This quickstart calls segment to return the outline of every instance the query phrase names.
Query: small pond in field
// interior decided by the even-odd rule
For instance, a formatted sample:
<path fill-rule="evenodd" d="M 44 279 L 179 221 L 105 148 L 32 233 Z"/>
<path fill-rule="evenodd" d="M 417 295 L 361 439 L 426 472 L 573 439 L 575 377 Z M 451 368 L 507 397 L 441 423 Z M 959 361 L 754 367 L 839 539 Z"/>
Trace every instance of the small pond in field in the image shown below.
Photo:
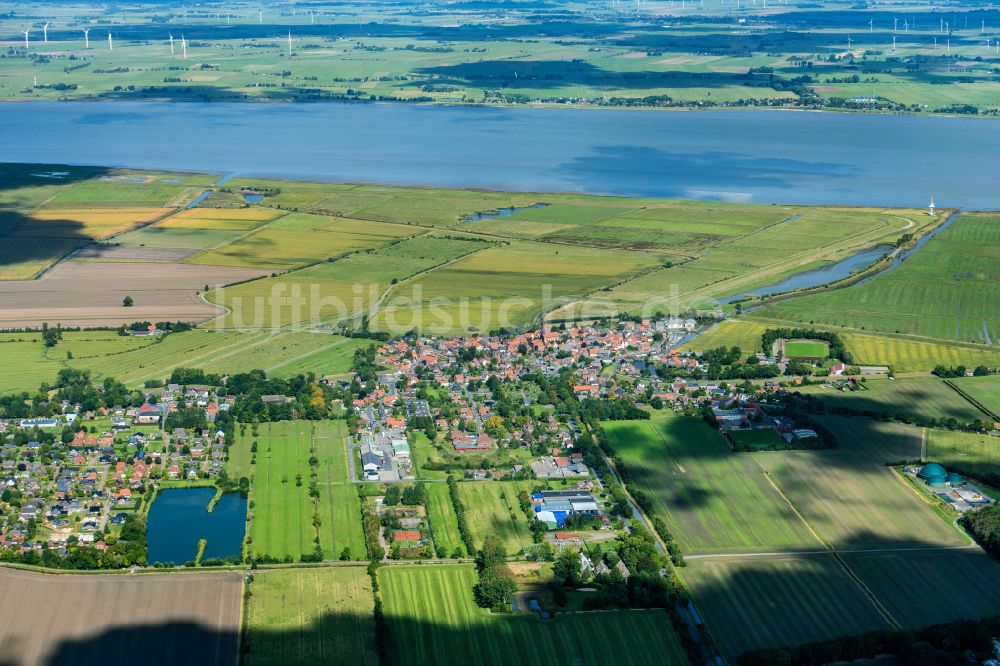
<path fill-rule="evenodd" d="M 207 545 L 202 559 L 223 558 L 241 555 L 247 511 L 247 500 L 238 493 L 224 493 L 210 513 L 208 506 L 216 490 L 210 486 L 195 488 L 167 489 L 159 491 L 147 518 L 148 562 L 174 563 L 179 565 L 196 558 L 199 539 L 207 539 Z"/>

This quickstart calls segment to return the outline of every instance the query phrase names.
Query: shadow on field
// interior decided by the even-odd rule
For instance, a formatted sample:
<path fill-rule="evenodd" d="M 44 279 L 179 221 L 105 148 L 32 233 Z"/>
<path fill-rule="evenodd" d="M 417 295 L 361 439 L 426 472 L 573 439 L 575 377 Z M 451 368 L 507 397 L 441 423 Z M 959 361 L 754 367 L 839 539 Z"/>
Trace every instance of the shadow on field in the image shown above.
<path fill-rule="evenodd" d="M 87 234 L 79 221 L 66 219 L 34 220 L 24 212 L 36 207 L 38 202 L 30 197 L 20 198 L 7 192 L 50 186 L 63 186 L 82 181 L 97 178 L 108 173 L 108 169 L 54 165 L 0 164 L 0 273 L 9 265 L 46 259 L 56 260 L 75 249 L 92 243 L 96 239 Z"/>
<path fill-rule="evenodd" d="M 85 639 L 65 641 L 57 645 L 44 663 L 48 666 L 105 666 L 109 663 L 138 664 L 145 666 L 231 666 L 237 663 L 235 658 L 238 642 L 238 632 L 212 629 L 191 623 L 178 622 L 172 623 L 120 627 Z"/>

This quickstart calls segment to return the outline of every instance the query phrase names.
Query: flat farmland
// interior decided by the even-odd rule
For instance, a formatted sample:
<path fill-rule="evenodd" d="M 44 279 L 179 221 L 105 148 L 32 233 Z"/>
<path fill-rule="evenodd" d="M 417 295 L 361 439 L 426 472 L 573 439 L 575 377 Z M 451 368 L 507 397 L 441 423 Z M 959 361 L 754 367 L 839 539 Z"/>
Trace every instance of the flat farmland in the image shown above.
<path fill-rule="evenodd" d="M 466 550 L 459 531 L 457 518 L 447 485 L 442 483 L 427 483 L 425 486 L 427 494 L 426 510 L 433 534 L 434 542 L 440 557 L 450 557 L 457 549 Z"/>
<path fill-rule="evenodd" d="M 665 611 L 622 611 L 561 616 L 544 622 L 533 615 L 494 614 L 475 605 L 471 594 L 477 576 L 472 565 L 443 565 L 439 566 L 391 566 L 380 569 L 379 579 L 385 615 L 393 642 L 391 650 L 393 663 L 404 665 L 455 663 L 472 663 L 486 666 L 515 665 L 540 666 L 563 663 L 603 666 L 607 664 L 680 666 L 689 663 Z"/>
<path fill-rule="evenodd" d="M 295 331 L 281 332 L 267 331 L 262 335 L 256 335 L 252 341 L 248 340 L 245 346 L 222 353 L 215 358 L 205 360 L 196 365 L 208 371 L 223 374 L 237 370 L 261 369 L 278 377 L 290 377 L 311 372 L 319 376 L 330 374 L 341 374 L 350 370 L 354 349 L 368 345 L 366 341 L 341 337 L 326 333 Z"/>
<path fill-rule="evenodd" d="M 402 241 L 369 253 L 357 253 L 345 258 L 319 264 L 278 276 L 235 286 L 209 293 L 207 297 L 210 301 L 226 307 L 231 311 L 224 316 L 206 323 L 204 327 L 217 329 L 276 328 L 292 325 L 306 326 L 325 321 L 338 321 L 359 316 L 380 303 L 394 280 L 401 281 L 413 275 L 490 246 L 482 241 L 431 237 L 419 237 Z"/>
<path fill-rule="evenodd" d="M 725 320 L 717 324 L 708 330 L 683 345 L 681 349 L 700 352 L 721 346 L 729 347 L 736 346 L 740 348 L 744 356 L 761 351 L 762 335 L 768 329 L 768 325 L 740 320 Z"/>
<path fill-rule="evenodd" d="M 0 293 L 4 306 L 0 314 L 0 328 L 14 328 L 39 325 L 43 322 L 68 326 L 115 326 L 136 321 L 199 321 L 218 315 L 221 310 L 199 298 L 205 285 L 214 287 L 262 275 L 262 270 L 249 268 L 193 266 L 175 263 L 77 262 L 62 262 L 39 279 L 0 282 Z M 128 308 L 121 306 L 126 295 L 133 297 L 134 305 Z"/>
<path fill-rule="evenodd" d="M 820 385 L 801 387 L 797 391 L 819 397 L 828 407 L 858 410 L 878 415 L 904 413 L 939 419 L 954 419 L 961 423 L 967 423 L 987 416 L 940 379 L 934 378 L 922 379 L 869 379 L 864 382 L 861 389 L 854 391 L 844 391 Z"/>
<path fill-rule="evenodd" d="M 266 666 L 293 663 L 317 665 L 356 664 L 360 666 L 377 666 L 378 661 L 375 649 L 374 602 L 370 579 L 363 567 L 328 567 L 317 568 L 258 570 L 251 585 L 253 595 L 249 598 L 246 618 L 247 666 Z"/>
<path fill-rule="evenodd" d="M 686 553 L 728 553 L 818 549 L 822 547 L 773 486 L 750 454 L 734 454 L 717 431 L 711 429 L 699 418 L 657 414 L 650 421 L 604 422 L 604 429 L 628 476 L 628 487 L 646 492 L 652 500 L 655 515 L 664 520 Z"/>
<path fill-rule="evenodd" d="M 315 548 L 314 539 L 316 531 L 312 524 L 314 509 L 312 499 L 309 495 L 310 466 L 309 461 L 312 438 L 312 424 L 308 422 L 287 421 L 260 424 L 253 481 L 253 510 L 250 548 L 255 557 L 298 560 L 302 554 L 311 554 Z M 297 476 L 301 476 L 301 486 L 297 481 Z"/>
<path fill-rule="evenodd" d="M 900 446 L 907 446 L 912 452 L 911 459 L 919 455 L 920 429 L 859 419 L 840 419 L 828 418 L 823 421 L 838 437 L 838 449 L 819 451 L 794 451 L 755 455 L 754 460 L 772 479 L 823 541 L 838 550 L 936 546 L 962 546 L 969 542 L 954 528 L 938 516 L 884 463 L 907 458 L 907 456 L 889 457 L 884 453 Z"/>
<path fill-rule="evenodd" d="M 235 666 L 241 618 L 242 576 L 237 574 L 117 575 L 43 575 L 0 568 L 0 584 L 5 602 L 0 608 L 0 643 L 5 663 L 26 665 L 46 663 L 97 666 L 107 663 L 109 653 L 129 662 L 166 666 L 181 663 Z"/>
<path fill-rule="evenodd" d="M 947 467 L 957 467 L 969 474 L 976 472 L 988 472 L 1000 475 L 1000 437 L 985 434 L 933 429 L 928 429 L 926 460 L 937 462 Z"/>
<path fill-rule="evenodd" d="M 760 315 L 798 321 L 811 321 L 849 328 L 913 334 L 942 339 L 990 345 L 1000 338 L 1000 282 L 995 269 L 1000 263 L 1000 215 L 988 213 L 963 213 L 946 229 L 897 267 L 866 282 L 852 287 L 784 301 L 764 308 Z"/>
<path fill-rule="evenodd" d="M 785 343 L 785 355 L 789 357 L 826 358 L 829 354 L 829 346 L 826 342 L 807 340 L 790 340 Z"/>
<path fill-rule="evenodd" d="M 771 218 L 758 218 L 754 224 L 742 227 L 725 225 L 715 235 L 699 236 L 692 227 L 692 244 L 674 246 L 676 252 L 691 254 L 693 260 L 660 269 L 624 283 L 602 295 L 615 302 L 625 311 L 678 311 L 692 305 L 714 303 L 715 299 L 741 293 L 747 289 L 770 284 L 823 261 L 831 261 L 883 242 L 892 242 L 915 223 L 920 226 L 930 223 L 931 218 L 918 216 L 916 211 L 898 210 L 823 208 L 784 208 L 770 211 Z M 784 216 L 774 219 L 775 212 Z"/>
<path fill-rule="evenodd" d="M 465 509 L 466 520 L 477 548 L 481 546 L 486 535 L 495 535 L 502 540 L 509 556 L 513 556 L 533 543 L 527 518 L 519 505 L 518 494 L 523 491 L 529 492 L 540 482 L 518 481 L 486 481 L 482 482 L 458 482 L 458 494 Z"/>
<path fill-rule="evenodd" d="M 964 377 L 951 380 L 961 391 L 965 393 L 991 413 L 1000 416 L 1000 376 L 993 375 L 978 377 Z"/>
<path fill-rule="evenodd" d="M 1000 564 L 977 547 L 961 550 L 935 550 L 931 551 L 875 554 L 869 553 L 847 553 L 842 556 L 848 565 L 875 594 L 884 606 L 900 624 L 911 629 L 963 619 L 976 619 L 997 614 L 997 600 L 1000 596 Z"/>
<path fill-rule="evenodd" d="M 365 558 L 366 550 L 357 485 L 350 482 L 345 441 L 347 431 L 343 422 L 320 421 L 315 424 L 314 439 L 318 464 L 319 497 L 318 502 L 321 524 L 319 529 L 320 545 L 326 559 L 339 559 L 345 548 L 349 550 L 350 559 L 360 560 Z"/>
<path fill-rule="evenodd" d="M 256 369 L 264 369 L 278 376 L 291 376 L 301 371 L 338 374 L 349 369 L 350 357 L 360 341 L 324 334 L 291 331 L 279 333 L 267 330 L 250 333 L 208 331 L 196 329 L 155 338 L 122 337 L 111 331 L 65 331 L 61 343 L 46 349 L 38 333 L 0 334 L 0 361 L 6 370 L 0 377 L 0 391 L 35 390 L 41 382 L 52 382 L 60 368 L 71 367 L 90 371 L 95 380 L 112 377 L 132 386 L 138 385 L 149 379 L 165 379 L 177 367 L 201 368 L 213 372 L 245 372 Z"/>
<path fill-rule="evenodd" d="M 604 286 L 614 284 L 655 264 L 655 257 L 623 251 L 557 245 L 517 240 L 509 246 L 488 249 L 418 277 L 391 291 L 378 317 L 372 321 L 375 327 L 401 331 L 416 327 L 423 331 L 451 334 L 477 330 L 493 330 L 501 327 L 527 325 L 539 314 L 543 306 L 555 305 Z"/>
<path fill-rule="evenodd" d="M 889 628 L 888 622 L 830 554 L 776 556 L 769 558 L 737 558 L 689 559 L 681 573 L 693 592 L 695 602 L 723 652 L 732 660 L 747 650 L 796 644 Z"/>

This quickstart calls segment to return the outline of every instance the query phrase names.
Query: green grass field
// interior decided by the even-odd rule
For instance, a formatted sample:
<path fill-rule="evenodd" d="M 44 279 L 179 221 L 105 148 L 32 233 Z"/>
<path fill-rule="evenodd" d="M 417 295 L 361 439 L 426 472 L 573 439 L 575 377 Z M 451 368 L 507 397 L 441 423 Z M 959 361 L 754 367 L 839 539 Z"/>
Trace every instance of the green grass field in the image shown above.
<path fill-rule="evenodd" d="M 345 421 L 322 421 L 315 424 L 314 441 L 318 460 L 319 508 L 321 523 L 319 530 L 320 544 L 326 559 L 339 559 L 345 548 L 349 549 L 350 559 L 365 560 L 366 552 L 357 486 L 349 481 L 345 438 L 347 433 Z"/>
<path fill-rule="evenodd" d="M 984 434 L 932 429 L 927 429 L 927 450 L 926 457 L 928 461 L 937 462 L 947 467 L 959 467 L 968 474 L 980 471 L 1000 474 L 1000 437 Z"/>
<path fill-rule="evenodd" d="M 281 560 L 287 557 L 298 560 L 300 556 L 314 552 L 316 531 L 312 524 L 314 509 L 312 500 L 309 496 L 309 461 L 312 436 L 312 423 L 294 421 L 260 424 L 252 495 L 254 501 L 251 535 L 252 543 L 250 547 L 255 557 L 268 557 Z M 297 485 L 296 475 L 301 475 L 301 485 Z"/>
<path fill-rule="evenodd" d="M 856 365 L 888 365 L 898 372 L 930 371 L 937 365 L 954 366 L 963 364 L 970 369 L 982 364 L 991 367 L 1000 366 L 1000 350 L 987 346 L 890 334 L 880 334 L 826 326 L 817 327 L 838 332 Z M 684 350 L 701 351 L 720 346 L 739 346 L 744 352 L 759 351 L 762 333 L 769 328 L 802 324 L 797 322 L 740 318 L 725 320 L 682 346 Z"/>
<path fill-rule="evenodd" d="M 471 593 L 477 576 L 471 565 L 444 565 L 440 566 L 389 566 L 378 571 L 385 615 L 390 627 L 393 663 L 401 665 L 467 663 L 485 666 L 545 666 L 556 663 L 602 666 L 608 664 L 677 666 L 689 663 L 665 611 L 623 611 L 560 616 L 545 622 L 532 615 L 511 615 L 493 614 L 475 605 Z"/>
<path fill-rule="evenodd" d="M 916 628 L 964 619 L 996 615 L 996 601 L 1000 595 L 1000 564 L 976 547 L 963 551 L 928 551 L 917 553 L 873 554 L 845 554 L 845 561 L 867 586 L 872 589 L 894 618 L 905 627 Z"/>
<path fill-rule="evenodd" d="M 830 554 L 819 554 L 810 556 L 786 556 L 771 558 L 689 560 L 681 574 L 694 592 L 694 600 L 723 652 L 732 660 L 749 649 L 790 645 L 889 628 L 888 623 Z"/>
<path fill-rule="evenodd" d="M 780 550 L 805 550 L 822 548 L 756 464 L 754 455 L 733 454 L 719 433 L 711 429 L 699 418 L 658 414 L 648 421 L 618 421 L 603 424 L 608 438 L 628 474 L 629 486 L 646 492 L 653 501 L 655 515 L 663 519 L 686 553 L 766 552 Z"/>
<path fill-rule="evenodd" d="M 426 510 L 433 534 L 435 546 L 441 556 L 450 557 L 457 549 L 466 550 L 459 531 L 457 519 L 448 486 L 442 483 L 426 483 L 425 487 L 427 492 Z"/>
<path fill-rule="evenodd" d="M 150 379 L 165 379 L 176 367 L 193 367 L 223 374 L 261 369 L 274 376 L 286 377 L 313 372 L 319 376 L 342 374 L 349 370 L 354 351 L 368 342 L 320 333 L 260 331 L 245 333 L 196 330 L 170 334 L 162 338 L 121 337 L 112 331 L 67 331 L 57 347 L 45 348 L 38 333 L 0 334 L 0 361 L 6 370 L 0 377 L 0 391 L 33 391 L 43 382 L 54 382 L 59 368 L 70 367 L 90 371 L 95 380 L 112 377 L 134 387 Z"/>
<path fill-rule="evenodd" d="M 370 579 L 363 567 L 327 567 L 323 568 L 281 569 L 256 572 L 251 587 L 252 595 L 246 601 L 245 629 L 248 666 L 265 666 L 294 663 L 315 666 L 332 666 L 336 664 L 356 664 L 360 666 L 377 666 L 378 660 L 375 648 L 374 603 Z"/>
<path fill-rule="evenodd" d="M 796 508 L 799 513 L 824 542 L 840 550 L 933 546 L 960 546 L 968 543 L 952 526 L 938 517 L 885 463 L 918 457 L 921 429 L 897 424 L 888 424 L 865 419 L 828 417 L 822 420 L 838 439 L 838 448 L 829 450 L 786 452 L 757 455 L 753 458 Z"/>
<path fill-rule="evenodd" d="M 1000 228 L 998 215 L 986 213 L 964 213 L 950 226 L 896 268 L 858 286 L 784 301 L 765 308 L 760 315 L 804 322 L 812 321 L 857 329 L 915 334 L 948 341 L 953 340 L 988 345 L 1000 338 L 1000 312 L 995 305 L 999 292 L 993 269 L 1000 260 Z"/>
<path fill-rule="evenodd" d="M 795 390 L 820 397 L 828 407 L 853 409 L 876 414 L 908 414 L 927 418 L 944 419 L 954 418 L 961 423 L 967 423 L 987 416 L 941 380 L 936 378 L 915 379 L 867 379 L 860 390 L 844 391 L 820 385 L 803 386 Z"/>
<path fill-rule="evenodd" d="M 791 358 L 814 358 L 825 359 L 829 354 L 829 346 L 826 342 L 805 340 L 789 340 L 784 344 L 785 356 Z"/>
<path fill-rule="evenodd" d="M 1000 376 L 992 375 L 979 377 L 965 377 L 951 380 L 957 387 L 992 414 L 1000 416 Z"/>
<path fill-rule="evenodd" d="M 510 557 L 532 544 L 528 520 L 519 505 L 518 496 L 521 491 L 529 492 L 541 482 L 517 481 L 486 481 L 484 482 L 462 482 L 458 484 L 459 496 L 465 508 L 466 519 L 476 547 L 481 547 L 485 535 L 497 535 L 503 542 Z"/>

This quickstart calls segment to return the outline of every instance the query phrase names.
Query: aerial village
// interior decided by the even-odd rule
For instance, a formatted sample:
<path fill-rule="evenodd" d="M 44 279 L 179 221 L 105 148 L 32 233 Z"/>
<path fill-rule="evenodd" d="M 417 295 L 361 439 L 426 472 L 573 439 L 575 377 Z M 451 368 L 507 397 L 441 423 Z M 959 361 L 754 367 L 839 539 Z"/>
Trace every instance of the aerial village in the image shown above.
<path fill-rule="evenodd" d="M 356 392 L 358 377 L 322 378 L 332 408 L 342 406 L 352 429 L 348 441 L 351 481 L 387 484 L 427 479 L 429 473 L 443 470 L 469 481 L 540 479 L 559 489 L 532 496 L 534 516 L 550 530 L 562 528 L 571 517 L 607 519 L 594 493 L 601 489 L 580 451 L 574 449 L 580 426 L 555 406 L 554 394 L 544 394 L 540 381 L 565 381 L 569 400 L 703 414 L 735 450 L 823 447 L 823 434 L 786 416 L 768 414 L 762 406 L 802 380 L 774 372 L 775 379 L 753 383 L 705 379 L 707 355 L 677 350 L 698 325 L 694 319 L 665 318 L 600 325 L 547 328 L 524 333 L 453 338 L 410 337 L 382 343 L 376 348 L 374 381 L 362 382 L 364 389 Z M 102 538 L 142 506 L 141 498 L 163 483 L 216 484 L 226 474 L 227 434 L 214 426 L 218 414 L 228 412 L 239 396 L 229 393 L 223 377 L 220 386 L 171 384 L 130 394 L 133 404 L 89 408 L 67 401 L 49 407 L 49 416 L 0 420 L 4 440 L 0 452 L 0 549 L 55 548 L 86 544 L 102 547 Z M 844 364 L 830 363 L 828 380 L 838 385 L 860 379 L 846 376 Z M 287 395 L 258 395 L 259 404 L 273 408 L 293 401 Z M 778 367 L 788 360 L 749 352 L 758 365 Z M 193 427 L 185 427 L 176 414 L 194 415 Z M 401 532 L 400 541 L 416 542 Z"/>

